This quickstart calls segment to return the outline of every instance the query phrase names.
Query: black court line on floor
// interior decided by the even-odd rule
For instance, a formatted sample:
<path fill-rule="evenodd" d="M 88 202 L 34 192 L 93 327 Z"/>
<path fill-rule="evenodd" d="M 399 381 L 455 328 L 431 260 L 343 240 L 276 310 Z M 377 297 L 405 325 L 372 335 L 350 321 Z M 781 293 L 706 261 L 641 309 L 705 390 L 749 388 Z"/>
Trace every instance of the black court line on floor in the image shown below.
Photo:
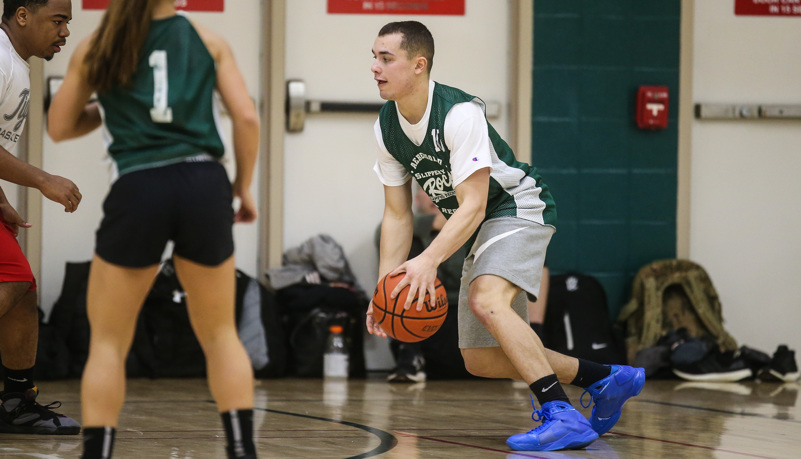
<path fill-rule="evenodd" d="M 264 408 L 258 408 L 254 407 L 254 410 L 258 410 L 273 413 L 286 415 L 322 421 L 334 423 L 356 428 L 365 431 L 374 435 L 381 441 L 380 445 L 368 452 L 348 457 L 347 459 L 359 459 L 373 457 L 385 453 L 392 449 L 399 443 L 395 436 L 388 432 L 372 427 L 352 422 L 314 416 L 303 414 Z"/>

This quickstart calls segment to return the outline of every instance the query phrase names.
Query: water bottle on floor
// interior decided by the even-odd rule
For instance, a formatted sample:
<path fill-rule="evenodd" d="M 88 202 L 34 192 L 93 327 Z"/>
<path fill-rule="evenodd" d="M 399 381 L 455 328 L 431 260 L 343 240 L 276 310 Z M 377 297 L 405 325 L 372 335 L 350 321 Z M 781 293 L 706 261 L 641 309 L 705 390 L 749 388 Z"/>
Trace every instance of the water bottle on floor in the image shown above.
<path fill-rule="evenodd" d="M 329 335 L 324 356 L 324 366 L 323 373 L 325 378 L 347 378 L 349 369 L 348 361 L 349 357 L 348 351 L 343 334 L 343 327 L 340 325 L 332 325 L 329 329 Z"/>

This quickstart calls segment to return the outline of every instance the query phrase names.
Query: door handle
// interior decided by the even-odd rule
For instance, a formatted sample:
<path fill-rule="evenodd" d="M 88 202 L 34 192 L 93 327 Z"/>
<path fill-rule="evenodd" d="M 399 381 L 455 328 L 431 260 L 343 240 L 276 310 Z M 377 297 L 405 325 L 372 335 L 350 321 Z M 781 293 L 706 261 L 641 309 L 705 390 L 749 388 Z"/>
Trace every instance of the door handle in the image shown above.
<path fill-rule="evenodd" d="M 378 113 L 385 102 L 351 102 L 306 100 L 306 86 L 304 81 L 299 79 L 291 79 L 286 81 L 286 99 L 285 104 L 286 126 L 287 131 L 291 133 L 303 132 L 306 115 L 316 113 Z M 485 103 L 486 114 L 487 118 L 496 118 L 500 116 L 501 106 L 499 102 L 490 101 Z"/>
<path fill-rule="evenodd" d="M 286 88 L 286 104 L 285 104 L 287 124 L 287 131 L 293 133 L 302 132 L 304 127 L 306 114 L 313 113 L 333 112 L 358 113 L 378 113 L 384 103 L 356 102 L 343 102 L 327 101 L 307 100 L 305 96 L 306 91 L 305 84 L 302 80 L 292 79 L 287 81 Z"/>

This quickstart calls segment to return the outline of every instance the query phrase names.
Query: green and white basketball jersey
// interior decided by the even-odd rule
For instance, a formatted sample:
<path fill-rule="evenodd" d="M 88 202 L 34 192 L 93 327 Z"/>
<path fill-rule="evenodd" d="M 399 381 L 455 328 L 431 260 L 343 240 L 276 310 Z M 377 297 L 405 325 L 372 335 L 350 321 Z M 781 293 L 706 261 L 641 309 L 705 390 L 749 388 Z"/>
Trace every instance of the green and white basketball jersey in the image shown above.
<path fill-rule="evenodd" d="M 422 187 L 447 218 L 459 208 L 453 185 L 450 156 L 451 152 L 445 141 L 445 120 L 448 113 L 455 104 L 474 101 L 485 107 L 483 101 L 458 89 L 436 83 L 433 91 L 428 126 L 425 137 L 420 146 L 415 145 L 402 130 L 395 101 L 388 101 L 381 109 L 379 119 L 383 142 L 388 151 L 411 175 Z M 485 219 L 504 217 L 517 217 L 543 224 L 556 225 L 556 207 L 547 185 L 543 183 L 536 169 L 528 164 L 517 161 L 512 150 L 487 121 L 490 143 L 491 175 Z"/>
<path fill-rule="evenodd" d="M 225 152 L 218 125 L 214 100 L 216 77 L 215 62 L 200 37 L 187 18 L 177 15 L 164 19 L 153 21 L 140 54 L 139 64 L 129 87 L 120 87 L 98 94 L 106 129 L 106 140 L 109 153 L 116 164 L 119 174 L 136 170 L 181 162 L 198 155 L 207 154 L 215 158 L 221 158 Z"/>

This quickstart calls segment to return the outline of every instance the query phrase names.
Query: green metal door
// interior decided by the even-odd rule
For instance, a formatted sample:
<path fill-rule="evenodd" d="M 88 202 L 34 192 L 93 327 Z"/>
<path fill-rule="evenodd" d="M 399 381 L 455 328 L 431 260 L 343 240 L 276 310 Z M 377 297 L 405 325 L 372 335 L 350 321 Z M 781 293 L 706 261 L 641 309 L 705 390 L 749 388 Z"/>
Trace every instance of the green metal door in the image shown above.
<path fill-rule="evenodd" d="M 558 211 L 557 231 L 549 248 L 547 263 L 553 273 L 575 270 L 597 277 L 607 290 L 611 319 L 629 298 L 631 279 L 641 266 L 657 259 L 675 257 L 678 147 L 677 115 L 679 82 L 680 24 L 680 0 L 536 0 L 534 7 L 534 53 L 532 119 L 532 159 L 553 191 Z M 648 131 L 638 129 L 634 118 L 636 93 L 639 85 L 665 85 L 670 91 L 668 129 Z"/>

